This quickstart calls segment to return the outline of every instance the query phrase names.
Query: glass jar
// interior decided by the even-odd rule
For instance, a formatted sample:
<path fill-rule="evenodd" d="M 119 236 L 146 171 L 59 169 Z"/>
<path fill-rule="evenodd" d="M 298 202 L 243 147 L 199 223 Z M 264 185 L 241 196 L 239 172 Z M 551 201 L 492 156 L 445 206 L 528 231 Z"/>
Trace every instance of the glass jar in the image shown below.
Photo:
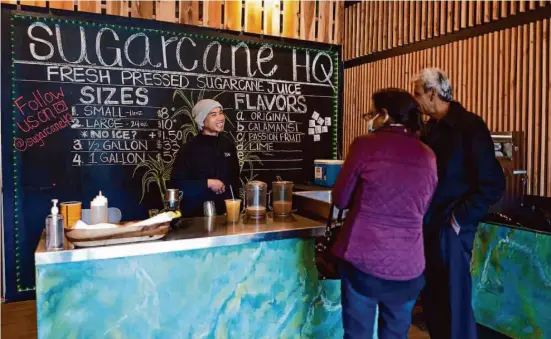
<path fill-rule="evenodd" d="M 292 214 L 292 196 L 294 183 L 290 181 L 273 181 L 272 184 L 272 206 L 273 212 L 275 216 L 286 216 Z"/>
<path fill-rule="evenodd" d="M 247 216 L 251 218 L 258 219 L 264 218 L 266 214 L 267 184 L 261 181 L 251 181 L 246 184 L 245 189 L 245 196 L 246 212 Z"/>

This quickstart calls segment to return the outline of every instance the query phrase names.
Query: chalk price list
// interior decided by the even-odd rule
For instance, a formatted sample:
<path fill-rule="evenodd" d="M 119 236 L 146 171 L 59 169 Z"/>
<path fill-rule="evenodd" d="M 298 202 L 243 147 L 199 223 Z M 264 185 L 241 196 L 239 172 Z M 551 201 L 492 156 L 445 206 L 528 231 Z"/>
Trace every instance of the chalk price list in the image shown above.
<path fill-rule="evenodd" d="M 73 107 L 73 122 L 71 126 L 77 133 L 77 137 L 73 139 L 72 152 L 72 166 L 123 165 L 135 166 L 147 160 L 154 159 L 158 161 L 171 162 L 179 148 L 181 140 L 181 131 L 171 130 L 177 120 L 171 119 L 168 108 L 144 107 L 135 108 L 120 106 L 106 106 L 78 105 Z M 147 109 L 157 109 L 155 119 L 148 119 L 144 116 L 153 116 L 153 114 L 145 114 Z"/>

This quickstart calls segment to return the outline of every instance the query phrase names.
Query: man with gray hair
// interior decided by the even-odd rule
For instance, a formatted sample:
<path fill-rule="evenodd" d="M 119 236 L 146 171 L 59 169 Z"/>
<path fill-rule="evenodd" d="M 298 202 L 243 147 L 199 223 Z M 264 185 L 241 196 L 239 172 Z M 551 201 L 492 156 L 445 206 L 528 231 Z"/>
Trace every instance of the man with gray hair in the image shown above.
<path fill-rule="evenodd" d="M 478 116 L 468 111 L 457 102 L 453 101 L 453 90 L 447 75 L 441 70 L 434 68 L 428 68 L 421 71 L 414 80 L 414 95 L 420 106 L 422 112 L 430 117 L 422 139 L 436 153 L 439 182 L 430 206 L 424 218 L 424 236 L 426 267 L 425 271 L 426 285 L 422 294 L 423 308 L 431 338 L 440 339 L 469 339 L 477 337 L 476 324 L 471 302 L 472 292 L 470 269 L 470 262 L 474 239 L 478 223 L 486 214 L 490 206 L 499 201 L 505 189 L 505 180 L 503 170 L 495 157 L 493 144 L 489 130 L 483 120 Z"/>

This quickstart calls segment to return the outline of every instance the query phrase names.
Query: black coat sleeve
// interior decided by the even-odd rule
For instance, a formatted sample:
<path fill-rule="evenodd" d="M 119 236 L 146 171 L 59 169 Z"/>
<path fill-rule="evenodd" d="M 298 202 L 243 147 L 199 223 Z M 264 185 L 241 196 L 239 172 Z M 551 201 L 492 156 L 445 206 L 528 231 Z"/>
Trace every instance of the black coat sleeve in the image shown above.
<path fill-rule="evenodd" d="M 499 201 L 505 189 L 505 176 L 502 168 L 495 156 L 494 147 L 489 130 L 482 119 L 477 119 L 475 123 L 470 124 L 469 128 L 465 135 L 467 139 L 465 143 L 466 152 L 466 156 L 471 158 L 469 162 L 473 176 L 475 183 L 469 193 L 463 197 L 455 207 L 453 213 L 456 220 L 460 226 L 467 225 L 476 225 L 487 213 L 489 207 Z"/>
<path fill-rule="evenodd" d="M 193 156 L 189 144 L 182 146 L 177 153 L 171 173 L 170 186 L 181 190 L 186 197 L 195 197 L 204 194 L 208 189 L 208 184 L 206 179 L 193 179 L 193 174 L 191 164 Z"/>

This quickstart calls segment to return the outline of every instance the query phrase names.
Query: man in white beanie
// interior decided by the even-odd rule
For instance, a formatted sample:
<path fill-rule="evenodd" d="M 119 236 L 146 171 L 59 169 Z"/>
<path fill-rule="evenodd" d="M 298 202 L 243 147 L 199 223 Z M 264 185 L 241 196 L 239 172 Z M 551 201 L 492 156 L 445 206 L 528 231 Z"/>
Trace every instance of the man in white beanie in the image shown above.
<path fill-rule="evenodd" d="M 207 201 L 214 201 L 217 214 L 225 214 L 225 199 L 231 198 L 229 186 L 237 190 L 239 183 L 239 167 L 236 147 L 228 137 L 220 133 L 224 131 L 225 117 L 222 105 L 217 101 L 210 99 L 205 99 L 196 103 L 192 110 L 192 114 L 199 129 L 200 133 L 184 145 L 177 153 L 171 175 L 170 188 L 179 188 L 183 193 L 182 202 L 180 206 L 183 216 L 190 217 L 203 216 L 203 204 Z"/>

